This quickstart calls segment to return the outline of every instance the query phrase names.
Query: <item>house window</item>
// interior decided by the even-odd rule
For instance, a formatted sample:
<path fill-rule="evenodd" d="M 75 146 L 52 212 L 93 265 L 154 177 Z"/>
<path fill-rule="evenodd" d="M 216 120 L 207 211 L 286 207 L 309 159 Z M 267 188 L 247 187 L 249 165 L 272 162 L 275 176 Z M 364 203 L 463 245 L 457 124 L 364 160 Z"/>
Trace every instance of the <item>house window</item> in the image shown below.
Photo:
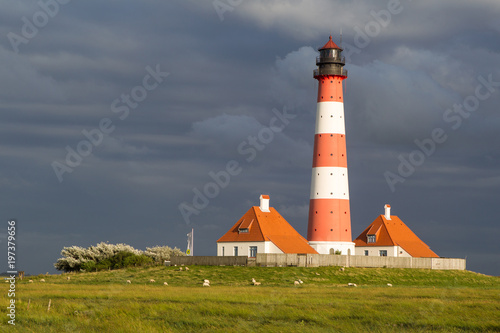
<path fill-rule="evenodd" d="M 225 248 L 223 245 L 222 250 L 222 256 L 226 255 L 225 254 Z"/>
<path fill-rule="evenodd" d="M 367 256 L 369 255 L 369 251 L 368 250 L 364 250 L 364 255 Z"/>
<path fill-rule="evenodd" d="M 250 254 L 249 256 L 253 258 L 256 257 L 257 251 L 257 246 L 250 246 L 249 249 Z"/>
<path fill-rule="evenodd" d="M 238 256 L 238 248 L 236 245 L 234 248 L 234 256 Z"/>
<path fill-rule="evenodd" d="M 376 241 L 376 235 L 367 235 L 367 243 L 375 243 Z"/>
<path fill-rule="evenodd" d="M 242 233 L 248 233 L 249 231 L 249 229 L 247 228 L 243 228 L 239 229 L 239 231 L 240 235 Z"/>
<path fill-rule="evenodd" d="M 381 250 L 379 251 L 380 255 L 381 256 L 387 256 L 387 250 Z"/>

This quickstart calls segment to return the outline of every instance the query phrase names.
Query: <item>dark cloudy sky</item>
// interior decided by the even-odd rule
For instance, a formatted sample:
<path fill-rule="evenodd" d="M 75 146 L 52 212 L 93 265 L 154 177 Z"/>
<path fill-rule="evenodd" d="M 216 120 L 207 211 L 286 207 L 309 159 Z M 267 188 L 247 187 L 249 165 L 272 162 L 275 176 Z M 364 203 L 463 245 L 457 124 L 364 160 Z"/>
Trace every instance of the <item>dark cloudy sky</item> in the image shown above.
<path fill-rule="evenodd" d="M 56 271 L 52 267 L 64 246 L 91 246 L 103 241 L 129 244 L 140 249 L 161 244 L 186 249 L 186 233 L 195 228 L 195 255 L 216 255 L 216 240 L 265 193 L 271 195 L 271 203 L 302 235 L 306 235 L 315 119 L 317 85 L 312 76 L 318 48 L 326 42 L 330 32 L 338 42 L 341 29 L 349 74 L 344 87 L 353 239 L 383 211 L 384 203 L 392 204 L 392 214 L 398 216 L 440 256 L 466 258 L 469 270 L 500 276 L 499 214 L 500 172 L 500 7 L 497 0 L 469 1 L 340 1 L 260 0 L 94 1 L 41 0 L 46 6 L 34 1 L 4 1 L 0 15 L 0 198 L 1 242 L 6 249 L 7 218 L 17 218 L 17 267 L 33 274 Z M 192 207 L 195 194 L 205 188 L 212 191 L 208 201 L 198 200 L 187 224 L 178 207 Z M 220 174 L 229 164 L 233 171 L 228 184 L 214 188 L 210 174 Z M 281 132 L 268 131 L 271 125 L 284 128 Z"/>

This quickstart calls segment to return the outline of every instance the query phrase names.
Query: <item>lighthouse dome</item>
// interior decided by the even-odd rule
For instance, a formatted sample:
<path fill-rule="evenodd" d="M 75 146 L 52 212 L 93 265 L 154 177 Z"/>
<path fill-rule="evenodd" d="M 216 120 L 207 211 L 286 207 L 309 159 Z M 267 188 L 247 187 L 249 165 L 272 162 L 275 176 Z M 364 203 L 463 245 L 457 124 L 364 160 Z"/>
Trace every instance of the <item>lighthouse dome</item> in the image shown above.
<path fill-rule="evenodd" d="M 319 51 L 329 49 L 336 49 L 343 50 L 334 42 L 333 42 L 331 34 L 329 37 L 329 41 L 322 47 L 317 50 Z"/>

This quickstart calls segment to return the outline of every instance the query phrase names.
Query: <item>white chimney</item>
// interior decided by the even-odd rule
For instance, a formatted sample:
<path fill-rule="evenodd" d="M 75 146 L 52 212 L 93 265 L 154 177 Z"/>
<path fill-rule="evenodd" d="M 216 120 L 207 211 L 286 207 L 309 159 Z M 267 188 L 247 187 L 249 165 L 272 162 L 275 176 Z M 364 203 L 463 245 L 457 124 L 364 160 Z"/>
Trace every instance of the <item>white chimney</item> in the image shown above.
<path fill-rule="evenodd" d="M 261 195 L 260 198 L 260 207 L 259 207 L 262 212 L 270 212 L 269 207 L 269 203 L 270 199 L 269 195 Z"/>
<path fill-rule="evenodd" d="M 388 204 L 387 204 L 384 206 L 385 210 L 385 219 L 390 220 L 391 220 L 390 212 L 391 206 Z"/>

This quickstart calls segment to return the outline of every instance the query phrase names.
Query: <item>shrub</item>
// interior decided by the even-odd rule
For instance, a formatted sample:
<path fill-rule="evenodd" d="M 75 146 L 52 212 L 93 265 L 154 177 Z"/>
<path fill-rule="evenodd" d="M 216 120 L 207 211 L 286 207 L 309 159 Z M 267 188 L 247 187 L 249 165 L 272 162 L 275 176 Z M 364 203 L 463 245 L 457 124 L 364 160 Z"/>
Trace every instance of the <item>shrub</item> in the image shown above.
<path fill-rule="evenodd" d="M 96 271 L 97 270 L 96 266 L 96 262 L 94 261 L 88 261 L 84 263 L 81 266 L 80 270 L 88 272 Z"/>
<path fill-rule="evenodd" d="M 169 259 L 173 256 L 185 256 L 186 254 L 176 247 L 173 249 L 167 246 L 156 246 L 151 248 L 147 247 L 145 252 L 144 253 L 146 256 L 151 257 L 154 261 L 155 262 L 161 264 L 166 260 L 171 260 Z"/>
<path fill-rule="evenodd" d="M 129 256 L 124 258 L 123 265 L 123 267 L 138 266 L 146 266 L 154 263 L 153 259 L 143 254 L 139 255 L 135 255 Z"/>
<path fill-rule="evenodd" d="M 167 246 L 149 248 L 145 251 L 138 250 L 126 244 L 109 244 L 102 242 L 94 246 L 87 248 L 83 248 L 78 246 L 64 247 L 60 254 L 64 257 L 58 259 L 54 266 L 58 270 L 67 272 L 76 271 L 90 271 L 121 268 L 131 266 L 142 266 L 154 263 L 163 263 L 164 260 L 169 260 L 172 255 L 187 255 L 177 248 L 173 249 Z"/>

